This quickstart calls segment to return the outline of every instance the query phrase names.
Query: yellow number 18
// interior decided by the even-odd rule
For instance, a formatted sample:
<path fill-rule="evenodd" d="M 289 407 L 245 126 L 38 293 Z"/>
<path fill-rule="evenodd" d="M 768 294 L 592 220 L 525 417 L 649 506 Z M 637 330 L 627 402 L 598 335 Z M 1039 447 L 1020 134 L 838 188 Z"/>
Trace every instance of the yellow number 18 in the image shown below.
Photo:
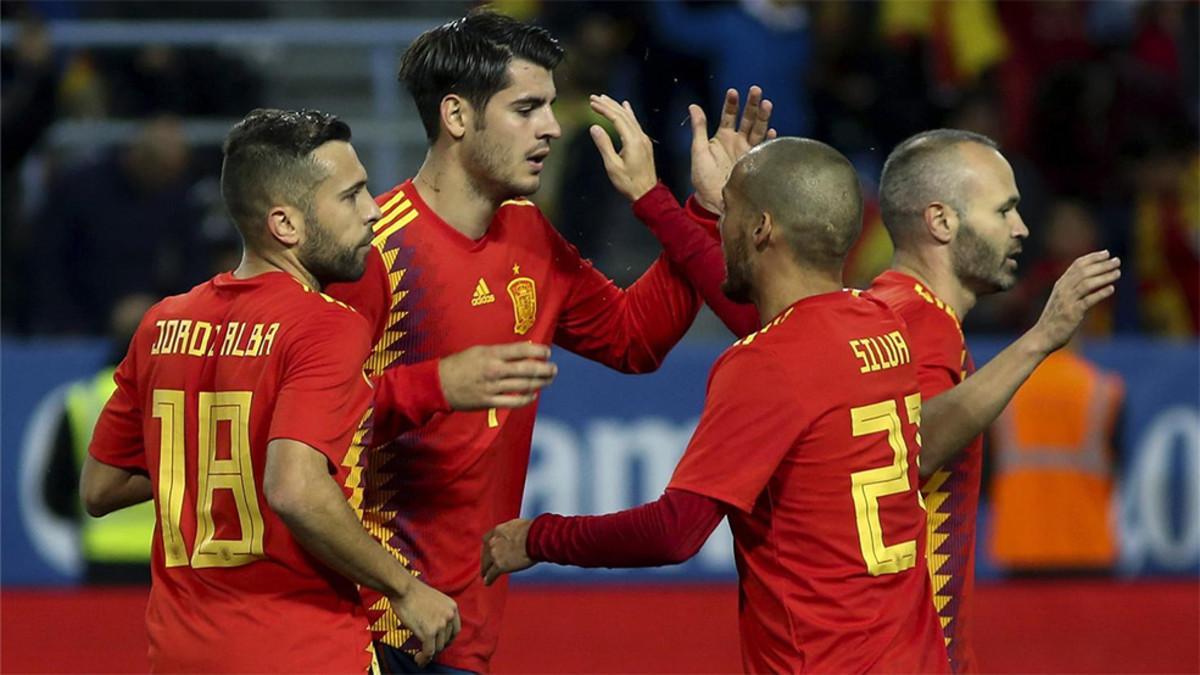
<path fill-rule="evenodd" d="M 886 433 L 888 443 L 894 453 L 891 465 L 851 473 L 851 490 L 855 508 L 857 529 L 862 555 L 871 576 L 899 573 L 916 565 L 916 539 L 885 546 L 879 512 L 880 497 L 905 493 L 912 489 L 908 475 L 908 448 L 902 432 L 896 401 L 889 400 L 851 409 L 852 433 L 855 438 L 876 433 Z M 921 400 L 918 392 L 904 398 L 908 423 L 919 425 Z M 917 498 L 924 508 L 918 493 Z"/>
<path fill-rule="evenodd" d="M 164 549 L 165 566 L 172 567 L 190 565 L 195 568 L 234 567 L 248 564 L 263 557 L 264 525 L 255 487 L 249 437 L 249 417 L 253 393 L 248 391 L 199 392 L 198 456 L 196 510 L 197 524 L 194 550 L 189 558 L 182 536 L 181 525 L 186 480 L 185 467 L 185 394 L 183 390 L 155 389 L 152 398 L 153 416 L 161 420 L 161 431 L 158 488 L 159 495 L 158 511 Z M 216 539 L 217 523 L 212 512 L 215 492 L 219 489 L 229 490 L 233 500 L 241 533 L 240 539 Z M 222 422 L 228 423 L 230 456 L 226 460 L 217 458 L 219 429 Z"/>

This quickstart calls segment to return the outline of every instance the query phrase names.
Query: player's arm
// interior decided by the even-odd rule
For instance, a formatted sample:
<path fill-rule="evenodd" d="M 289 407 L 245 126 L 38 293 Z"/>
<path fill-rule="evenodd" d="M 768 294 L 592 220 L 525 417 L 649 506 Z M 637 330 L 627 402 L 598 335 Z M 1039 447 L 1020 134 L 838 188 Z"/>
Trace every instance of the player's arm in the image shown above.
<path fill-rule="evenodd" d="M 353 582 L 373 589 L 388 597 L 393 609 L 422 641 L 424 662 L 443 649 L 462 628 L 456 606 L 451 599 L 417 580 L 390 554 L 368 535 L 347 502 L 344 493 L 330 475 L 327 456 L 309 445 L 290 439 L 275 439 L 269 443 L 264 474 L 264 494 L 270 507 L 284 521 L 293 537 L 312 555 Z"/>
<path fill-rule="evenodd" d="M 146 314 L 130 342 L 126 355 L 114 372 L 115 389 L 97 419 L 81 473 L 79 487 L 80 498 L 89 514 L 96 517 L 152 499 L 153 492 L 147 469 L 143 437 L 143 415 L 137 377 L 139 354 L 145 347 L 146 325 L 153 325 L 153 309 Z"/>
<path fill-rule="evenodd" d="M 550 350 L 548 346 L 529 343 L 511 343 L 500 345 L 479 345 L 440 359 L 389 368 L 376 380 L 374 432 L 376 443 L 385 443 L 403 432 L 423 425 L 440 412 L 482 410 L 490 408 L 517 408 L 533 402 L 540 390 L 549 385 L 557 374 L 557 366 L 549 361 Z"/>
<path fill-rule="evenodd" d="M 680 490 L 667 490 L 658 500 L 616 513 L 596 516 L 565 516 L 545 513 L 533 520 L 517 519 L 499 525 L 484 536 L 481 573 L 489 586 L 502 574 L 523 570 L 539 562 L 549 562 L 563 565 L 618 568 L 670 565 L 682 563 L 695 555 L 724 516 L 724 506 L 715 499 Z"/>
<path fill-rule="evenodd" d="M 739 338 L 757 330 L 760 326 L 760 317 L 753 305 L 733 303 L 721 289 L 726 273 L 720 242 L 692 214 L 699 208 L 690 201 L 686 213 L 665 185 L 660 183 L 634 203 L 634 213 L 644 223 L 663 246 L 666 257 L 700 295 L 722 322 Z"/>
<path fill-rule="evenodd" d="M 117 510 L 153 499 L 152 485 L 147 475 L 132 470 L 106 464 L 89 455 L 86 457 L 80 481 L 80 495 L 88 514 L 94 517 L 100 517 Z"/>
<path fill-rule="evenodd" d="M 347 502 L 346 496 L 332 476 L 335 467 L 347 461 L 348 449 L 353 445 L 374 395 L 364 378 L 363 365 L 370 350 L 371 339 L 368 325 L 360 315 L 331 303 L 288 335 L 280 385 L 271 417 L 262 490 L 270 508 L 278 514 L 298 542 L 313 555 L 354 582 L 377 590 L 388 597 L 393 611 L 422 640 L 422 661 L 428 662 L 461 628 L 454 601 L 412 577 L 400 562 L 369 536 Z"/>
<path fill-rule="evenodd" d="M 598 271 L 552 229 L 548 227 L 557 272 L 569 288 L 564 309 L 560 315 L 554 341 L 576 353 L 624 372 L 640 373 L 654 371 L 691 325 L 700 307 L 700 298 L 679 272 L 663 255 L 633 284 L 624 291 Z M 617 190 L 633 202 L 648 194 L 658 183 L 654 165 L 652 144 L 640 128 L 628 104 L 620 104 L 606 96 L 592 96 L 592 106 L 612 120 L 622 140 L 622 150 L 618 153 L 606 133 L 598 125 L 589 129 L 600 150 L 610 178 Z"/>
<path fill-rule="evenodd" d="M 521 569 L 541 560 L 582 566 L 629 567 L 679 563 L 695 554 L 730 508 L 749 512 L 774 471 L 805 425 L 804 410 L 789 409 L 787 417 L 779 415 L 778 393 L 790 390 L 770 349 L 735 347 L 714 366 L 703 416 L 663 496 L 655 502 L 605 516 L 573 516 L 542 515 L 533 521 L 510 521 L 485 535 L 482 575 L 492 581 L 500 574 Z"/>
<path fill-rule="evenodd" d="M 1114 292 L 1113 285 L 1120 276 L 1120 260 L 1111 256 L 1108 251 L 1099 251 L 1078 258 L 1056 283 L 1037 324 L 980 369 L 955 387 L 931 399 L 923 405 L 921 429 L 922 443 L 920 462 L 922 479 L 930 476 L 988 427 L 1003 410 L 1017 390 L 1048 355 L 1065 345 L 1078 329 L 1088 310 Z"/>
<path fill-rule="evenodd" d="M 645 223 L 663 246 L 666 255 L 716 314 L 736 336 L 742 337 L 760 328 L 758 312 L 750 305 L 734 303 L 725 296 L 721 288 L 725 275 L 724 261 L 716 229 L 717 216 L 723 209 L 722 190 L 735 162 L 753 146 L 776 135 L 769 125 L 772 103 L 762 98 L 761 88 L 750 87 L 744 112 L 738 122 L 739 97 L 735 89 L 728 90 L 717 133 L 708 138 L 705 115 L 698 105 L 689 106 L 693 131 L 691 174 L 697 193 L 689 200 L 686 214 L 661 183 L 644 192 L 653 163 L 640 158 L 637 148 L 617 154 L 607 136 L 598 126 L 591 131 L 614 186 L 634 202 L 634 214 Z M 593 101 L 593 108 L 613 121 L 626 146 L 632 141 L 648 147 L 649 143 L 629 108 L 601 98 Z"/>

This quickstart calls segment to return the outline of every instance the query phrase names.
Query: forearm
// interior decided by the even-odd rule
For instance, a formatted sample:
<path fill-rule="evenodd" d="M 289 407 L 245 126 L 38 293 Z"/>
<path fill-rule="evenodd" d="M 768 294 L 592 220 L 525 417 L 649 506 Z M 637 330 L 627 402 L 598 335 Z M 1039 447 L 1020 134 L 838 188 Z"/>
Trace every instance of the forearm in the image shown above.
<path fill-rule="evenodd" d="M 712 224 L 700 221 L 696 207 L 689 202 L 689 210 L 685 212 L 668 192 L 664 196 L 653 191 L 634 205 L 635 214 L 644 222 L 662 246 L 666 255 L 724 324 L 739 338 L 759 329 L 759 315 L 752 305 L 734 303 L 726 297 L 721 287 L 725 278 L 724 259 L 719 240 L 707 226 Z"/>
<path fill-rule="evenodd" d="M 699 310 L 701 299 L 665 257 L 661 257 L 632 285 L 623 291 L 590 266 L 581 268 L 570 301 L 571 306 L 562 316 L 554 339 L 555 343 L 573 352 L 622 372 L 643 373 L 654 371 L 687 331 Z"/>
<path fill-rule="evenodd" d="M 304 496 L 286 505 L 272 506 L 301 546 L 332 569 L 354 582 L 392 597 L 405 594 L 412 577 L 378 542 L 371 538 L 350 508 L 342 491 L 328 475 L 307 481 L 300 491 Z"/>
<path fill-rule="evenodd" d="M 88 455 L 85 462 L 80 481 L 80 496 L 88 513 L 94 517 L 100 517 L 117 510 L 153 499 L 153 489 L 149 478 L 145 475 L 105 464 Z"/>
<path fill-rule="evenodd" d="M 926 478 L 955 456 L 995 420 L 1019 388 L 1048 354 L 1031 332 L 1027 332 L 976 372 L 951 389 L 923 403 L 921 426 L 922 445 L 920 453 L 921 477 Z"/>
<path fill-rule="evenodd" d="M 375 382 L 375 405 L 373 413 L 373 445 L 381 445 L 391 441 L 402 433 L 425 424 L 436 413 L 449 411 L 450 407 L 442 390 L 437 360 L 430 360 L 411 365 L 396 366 L 386 370 Z"/>
<path fill-rule="evenodd" d="M 584 567 L 645 567 L 680 563 L 695 555 L 723 517 L 723 508 L 718 501 L 685 491 L 668 490 L 657 501 L 608 515 L 567 517 L 550 514 L 539 516 L 531 525 L 526 543 L 526 551 L 531 560 Z"/>

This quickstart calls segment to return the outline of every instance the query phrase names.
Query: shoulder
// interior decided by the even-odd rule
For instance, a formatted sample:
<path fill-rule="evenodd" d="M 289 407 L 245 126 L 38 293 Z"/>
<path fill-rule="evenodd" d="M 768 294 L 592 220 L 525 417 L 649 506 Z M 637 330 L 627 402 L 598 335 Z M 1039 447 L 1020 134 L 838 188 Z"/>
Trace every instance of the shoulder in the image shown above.
<path fill-rule="evenodd" d="M 214 277 L 193 287 L 186 292 L 165 297 L 150 307 L 143 317 L 143 323 L 151 322 L 167 317 L 175 317 L 188 314 L 191 309 L 211 302 L 214 294 Z"/>
<path fill-rule="evenodd" d="M 549 220 L 535 203 L 525 198 L 518 198 L 503 201 L 496 213 L 496 220 L 520 227 L 527 228 L 532 225 L 541 230 L 553 231 L 557 234 Z"/>
<path fill-rule="evenodd" d="M 358 311 L 348 304 L 324 292 L 313 289 L 304 288 L 304 292 L 298 297 L 298 308 L 302 308 L 310 317 L 309 323 L 324 326 L 336 326 L 344 328 L 348 328 L 360 325 L 365 327 L 366 321 Z"/>
<path fill-rule="evenodd" d="M 932 333 L 931 339 L 938 336 L 962 342 L 963 338 L 959 320 L 954 310 L 922 285 L 914 280 L 907 280 L 908 283 L 882 282 L 882 276 L 863 294 L 885 303 L 913 332 Z"/>
<path fill-rule="evenodd" d="M 386 212 L 388 209 L 393 208 L 403 201 L 405 196 L 405 183 L 401 183 L 394 186 L 388 190 L 375 196 L 375 202 L 379 205 L 382 212 Z"/>
<path fill-rule="evenodd" d="M 281 289 L 279 301 L 286 304 L 288 313 L 296 317 L 299 330 L 295 331 L 295 335 L 315 337 L 320 336 L 322 341 L 349 341 L 364 340 L 369 342 L 370 328 L 367 321 L 358 311 L 348 304 L 322 291 L 311 288 L 297 280 L 292 280 L 296 283 Z"/>
<path fill-rule="evenodd" d="M 739 375 L 752 375 L 757 376 L 775 371 L 778 364 L 776 356 L 779 341 L 784 332 L 781 327 L 793 328 L 787 323 L 792 314 L 793 307 L 766 324 L 763 328 L 736 341 L 725 351 L 714 365 L 713 370 L 714 377 L 718 371 Z"/>
<path fill-rule="evenodd" d="M 495 222 L 502 224 L 506 236 L 534 247 L 532 250 L 547 252 L 556 268 L 567 273 L 577 272 L 585 268 L 584 259 L 576 247 L 559 232 L 535 203 L 526 199 L 514 199 L 503 202 L 497 213 Z"/>

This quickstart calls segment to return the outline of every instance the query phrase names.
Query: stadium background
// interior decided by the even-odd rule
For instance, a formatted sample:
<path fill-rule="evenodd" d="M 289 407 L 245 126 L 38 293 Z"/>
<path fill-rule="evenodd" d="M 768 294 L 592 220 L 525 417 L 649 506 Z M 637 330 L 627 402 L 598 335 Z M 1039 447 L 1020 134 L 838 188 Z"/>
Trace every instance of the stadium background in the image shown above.
<path fill-rule="evenodd" d="M 1200 156 L 1197 141 L 1197 4 L 1193 2 L 814 2 L 780 6 L 748 0 L 742 3 L 500 3 L 498 9 L 544 23 L 565 42 L 570 56 L 557 75 L 563 137 L 552 154 L 537 201 L 567 237 L 619 282 L 633 281 L 658 248 L 610 186 L 588 137 L 587 92 L 603 91 L 631 101 L 657 146 L 660 173 L 681 196 L 687 192 L 687 102 L 713 107 L 726 86 L 762 85 L 776 103 L 779 132 L 825 139 L 850 156 L 871 188 L 888 149 L 914 131 L 942 125 L 976 129 L 1000 140 L 1018 175 L 1024 218 L 1032 230 L 1018 289 L 980 303 L 965 325 L 980 363 L 1033 321 L 1053 280 L 1079 252 L 1107 246 L 1126 261 L 1119 291 L 1086 326 L 1082 353 L 1126 379 L 1127 401 L 1117 469 L 1120 559 L 1110 577 L 1015 579 L 989 557 L 987 496 L 980 525 L 978 623 L 980 662 L 994 671 L 1200 672 L 1200 356 Z M 319 107 L 347 118 L 378 193 L 411 174 L 423 158 L 424 138 L 412 106 L 394 80 L 397 55 L 417 33 L 465 11 L 467 3 L 281 2 L 6 2 L 0 4 L 3 89 L 3 249 L 0 438 L 0 669 L 7 671 L 107 671 L 145 668 L 144 587 L 101 588 L 85 585 L 74 517 L 53 506 L 50 453 L 68 382 L 89 377 L 111 358 L 110 318 L 131 294 L 173 294 L 233 264 L 238 242 L 218 202 L 219 142 L 231 124 L 253 106 Z M 724 526 L 697 558 L 675 569 L 591 573 L 546 567 L 518 578 L 496 664 L 501 671 L 710 672 L 737 668 L 732 545 Z M 657 496 L 696 422 L 708 366 L 730 338 L 707 312 L 659 374 L 622 377 L 560 352 L 560 379 L 544 397 L 527 491 L 527 511 L 604 512 Z M 869 208 L 866 230 L 846 273 L 860 287 L 887 263 L 890 252 L 875 209 Z"/>

